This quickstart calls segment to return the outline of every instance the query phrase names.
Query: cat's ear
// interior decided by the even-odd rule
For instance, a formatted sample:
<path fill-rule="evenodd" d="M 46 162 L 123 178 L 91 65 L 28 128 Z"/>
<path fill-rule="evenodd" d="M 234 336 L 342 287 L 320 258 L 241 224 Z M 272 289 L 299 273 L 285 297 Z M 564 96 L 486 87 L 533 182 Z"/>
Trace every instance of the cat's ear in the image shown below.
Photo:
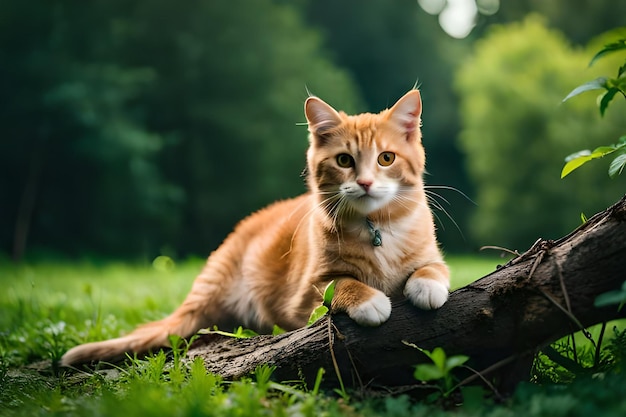
<path fill-rule="evenodd" d="M 321 135 L 341 124 L 341 118 L 338 112 L 332 107 L 319 98 L 312 96 L 307 99 L 305 103 L 305 112 L 310 132 L 314 134 Z"/>
<path fill-rule="evenodd" d="M 404 133 L 409 140 L 415 138 L 421 123 L 421 117 L 422 105 L 420 92 L 417 90 L 411 90 L 398 100 L 390 110 L 389 113 L 388 120 L 395 125 L 395 127 Z"/>

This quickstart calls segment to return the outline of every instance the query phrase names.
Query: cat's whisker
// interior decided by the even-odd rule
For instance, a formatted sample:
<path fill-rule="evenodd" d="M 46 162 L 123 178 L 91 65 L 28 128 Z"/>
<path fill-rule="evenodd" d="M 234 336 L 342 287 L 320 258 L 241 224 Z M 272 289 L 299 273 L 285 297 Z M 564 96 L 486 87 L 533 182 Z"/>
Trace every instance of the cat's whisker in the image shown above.
<path fill-rule="evenodd" d="M 445 211 L 445 210 L 441 203 L 433 197 L 429 195 L 426 195 L 427 200 L 430 206 L 431 206 L 441 211 Z"/>
<path fill-rule="evenodd" d="M 427 197 L 430 201 L 436 201 L 436 198 L 438 198 L 442 201 L 449 205 L 451 205 L 451 203 L 444 197 L 437 193 L 430 190 L 425 190 L 425 193 Z"/>
<path fill-rule="evenodd" d="M 431 210 L 431 211 L 444 231 L 445 229 L 445 225 L 436 211 L 437 210 L 445 214 L 445 215 L 454 225 L 464 239 L 465 237 L 459 225 L 448 211 L 442 204 L 452 205 L 447 199 L 431 189 L 442 189 L 455 191 L 462 195 L 470 201 L 472 201 L 464 193 L 454 187 L 442 186 L 424 186 L 424 194 L 427 201 L 426 205 L 436 210 Z M 399 188 L 398 196 L 403 199 L 412 201 L 424 206 L 424 203 L 410 197 L 405 191 L 413 190 L 413 187 L 408 187 L 404 186 Z"/>
<path fill-rule="evenodd" d="M 388 205 L 387 205 L 385 210 L 387 214 L 387 228 L 390 232 L 391 235 L 393 235 L 394 231 L 392 227 L 391 228 L 392 224 L 391 207 Z M 396 197 L 394 194 L 394 199 L 393 197 L 392 201 L 396 201 Z"/>
<path fill-rule="evenodd" d="M 427 194 L 427 198 L 431 205 L 433 206 L 438 210 L 444 213 L 454 225 L 459 232 L 462 238 L 465 240 L 464 234 L 462 230 L 458 224 L 454 219 L 450 213 L 436 200 L 431 196 Z M 432 211 L 441 226 L 443 230 L 445 230 L 445 226 L 438 215 L 437 215 L 435 211 Z M 447 200 L 443 199 L 448 203 Z"/>
<path fill-rule="evenodd" d="M 394 201 L 405 203 L 405 208 L 410 208 L 406 203 L 411 203 L 411 205 L 418 204 L 422 204 L 423 206 L 423 201 L 422 199 L 411 194 L 399 192 L 394 197 Z"/>
<path fill-rule="evenodd" d="M 288 255 L 291 251 L 293 247 L 293 243 L 302 223 L 319 208 L 323 208 L 324 210 L 328 212 L 328 204 L 333 205 L 335 202 L 331 200 L 338 200 L 337 198 L 333 198 L 337 194 L 332 192 L 321 192 L 318 194 L 327 194 L 332 196 L 322 200 L 303 215 L 294 230 L 294 232 L 291 238 L 289 250 L 282 255 L 281 259 Z M 300 209 L 301 205 L 298 205 L 292 213 L 292 215 Z M 334 228 L 334 221 L 333 226 Z"/>
<path fill-rule="evenodd" d="M 336 235 L 338 247 L 339 252 L 341 252 L 341 248 L 344 237 L 343 235 L 344 231 L 342 227 L 340 227 L 340 222 L 342 218 L 353 215 L 354 209 L 350 203 L 345 195 L 340 194 L 333 208 L 332 215 L 332 223 L 337 236 Z"/>
<path fill-rule="evenodd" d="M 433 215 L 441 226 L 442 230 L 447 230 L 445 225 L 435 210 L 430 210 L 431 206 L 444 213 L 454 224 L 461 234 L 462 237 L 464 233 L 460 230 L 459 226 L 442 205 L 438 201 L 434 199 L 426 193 L 425 195 L 428 202 L 424 203 L 423 201 L 405 196 L 402 196 L 403 199 L 409 201 L 413 203 L 417 203 L 420 207 L 428 208 Z M 399 200 L 398 204 L 402 204 Z"/>
<path fill-rule="evenodd" d="M 403 208 L 407 210 L 411 210 L 412 206 L 408 204 L 408 202 L 413 203 L 420 203 L 412 199 L 407 198 L 403 196 L 401 196 L 397 195 L 393 197 L 392 201 L 403 207 Z M 391 218 L 391 214 L 389 208 L 388 210 L 389 214 L 389 218 Z"/>
<path fill-rule="evenodd" d="M 427 192 L 432 189 L 440 189 L 453 191 L 459 194 L 474 205 L 478 205 L 474 201 L 463 192 L 455 187 L 442 185 L 425 185 L 423 189 Z"/>
<path fill-rule="evenodd" d="M 424 190 L 426 191 L 425 195 L 428 203 L 426 204 L 418 200 L 412 198 L 406 195 L 400 194 L 397 195 L 398 199 L 395 201 L 399 204 L 403 204 L 402 200 L 410 201 L 418 204 L 422 206 L 431 207 L 445 214 L 445 215 L 454 225 L 464 239 L 465 239 L 464 233 L 458 224 L 454 219 L 451 214 L 447 211 L 439 201 L 435 199 L 435 196 L 440 198 L 447 204 L 451 205 L 447 200 L 436 193 L 429 191 Z M 435 210 L 431 210 L 433 215 L 441 226 L 442 230 L 446 230 L 445 224 Z"/>
<path fill-rule="evenodd" d="M 334 213 L 333 222 L 337 236 L 338 253 L 341 253 L 341 243 L 343 239 L 343 228 L 340 228 L 338 224 L 340 215 L 344 208 L 347 203 L 346 202 L 345 197 L 340 198 L 336 209 Z"/>

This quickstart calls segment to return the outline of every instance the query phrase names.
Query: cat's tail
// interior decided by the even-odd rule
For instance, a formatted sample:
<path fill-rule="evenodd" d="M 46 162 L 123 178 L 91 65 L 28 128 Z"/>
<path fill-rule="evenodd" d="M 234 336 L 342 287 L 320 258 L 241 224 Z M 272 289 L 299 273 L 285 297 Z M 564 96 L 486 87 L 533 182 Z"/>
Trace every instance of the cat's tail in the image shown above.
<path fill-rule="evenodd" d="M 126 354 L 133 353 L 141 354 L 164 347 L 169 347 L 169 335 L 177 335 L 184 338 L 190 337 L 205 326 L 205 316 L 187 303 L 183 303 L 174 313 L 162 320 L 145 324 L 139 327 L 129 334 L 118 338 L 97 342 L 82 344 L 71 349 L 64 354 L 60 362 L 61 366 L 69 366 L 99 360 L 117 361 L 124 358 Z"/>
<path fill-rule="evenodd" d="M 123 359 L 127 353 L 143 354 L 156 349 L 169 346 L 169 336 L 174 335 L 184 338 L 188 338 L 203 328 L 224 323 L 232 313 L 229 308 L 225 307 L 223 302 L 227 289 L 232 286 L 231 277 L 237 276 L 239 241 L 227 240 L 209 259 L 203 270 L 194 282 L 190 291 L 181 305 L 169 316 L 161 320 L 146 324 L 139 327 L 128 335 L 109 340 L 84 344 L 74 347 L 64 354 L 60 362 L 62 366 L 67 366 L 99 360 L 112 360 Z"/>

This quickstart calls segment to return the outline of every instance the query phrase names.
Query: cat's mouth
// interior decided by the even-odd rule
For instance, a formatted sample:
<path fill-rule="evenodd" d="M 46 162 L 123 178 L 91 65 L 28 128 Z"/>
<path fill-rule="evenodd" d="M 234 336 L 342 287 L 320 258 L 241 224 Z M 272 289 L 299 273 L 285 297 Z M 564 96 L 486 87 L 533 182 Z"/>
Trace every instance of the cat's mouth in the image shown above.
<path fill-rule="evenodd" d="M 385 196 L 380 196 L 374 195 L 370 193 L 364 193 L 351 199 L 350 199 L 352 208 L 356 211 L 366 216 L 374 212 L 379 210 L 385 206 L 388 202 Z"/>
<path fill-rule="evenodd" d="M 349 186 L 345 186 L 340 189 L 340 193 L 342 198 L 352 211 L 360 214 L 366 216 L 384 207 L 389 203 L 391 195 L 388 188 L 375 187 L 371 187 L 367 190 L 360 187 Z"/>
<path fill-rule="evenodd" d="M 366 204 L 370 202 L 373 202 L 382 198 L 379 196 L 374 195 L 368 192 L 363 192 L 363 193 L 357 196 L 353 197 L 353 199 L 352 200 L 360 203 L 364 203 Z"/>

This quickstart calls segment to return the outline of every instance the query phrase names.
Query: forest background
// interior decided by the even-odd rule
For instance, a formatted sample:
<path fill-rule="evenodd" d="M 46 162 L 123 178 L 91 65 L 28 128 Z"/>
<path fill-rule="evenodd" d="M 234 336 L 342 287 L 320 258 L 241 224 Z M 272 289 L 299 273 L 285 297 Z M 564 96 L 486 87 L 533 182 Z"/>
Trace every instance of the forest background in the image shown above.
<path fill-rule="evenodd" d="M 428 158 L 426 182 L 436 194 L 439 237 L 446 252 L 468 253 L 485 244 L 524 250 L 538 238 L 558 238 L 579 224 L 582 214 L 592 215 L 624 194 L 623 177 L 611 181 L 606 174 L 608 162 L 592 164 L 560 180 L 564 157 L 577 150 L 614 142 L 626 129 L 623 99 L 613 104 L 602 121 L 593 100 L 560 101 L 576 86 L 599 75 L 612 73 L 616 65 L 609 58 L 588 68 L 589 59 L 607 39 L 600 34 L 625 24 L 626 1 L 567 0 L 512 2 L 458 0 L 446 2 L 431 0 L 321 0 L 189 1 L 184 4 L 160 0 L 52 1 L 0 2 L 0 257 L 19 259 L 59 258 L 152 259 L 160 254 L 174 257 L 205 256 L 217 246 L 240 218 L 273 201 L 297 195 L 306 189 L 301 176 L 308 139 L 302 109 L 307 90 L 348 113 L 383 110 L 418 82 L 424 100 L 423 131 Z M 447 7 L 454 4 L 474 5 L 464 14 L 476 20 L 470 33 L 443 31 Z M 457 188 L 473 201 L 446 187 Z"/>

